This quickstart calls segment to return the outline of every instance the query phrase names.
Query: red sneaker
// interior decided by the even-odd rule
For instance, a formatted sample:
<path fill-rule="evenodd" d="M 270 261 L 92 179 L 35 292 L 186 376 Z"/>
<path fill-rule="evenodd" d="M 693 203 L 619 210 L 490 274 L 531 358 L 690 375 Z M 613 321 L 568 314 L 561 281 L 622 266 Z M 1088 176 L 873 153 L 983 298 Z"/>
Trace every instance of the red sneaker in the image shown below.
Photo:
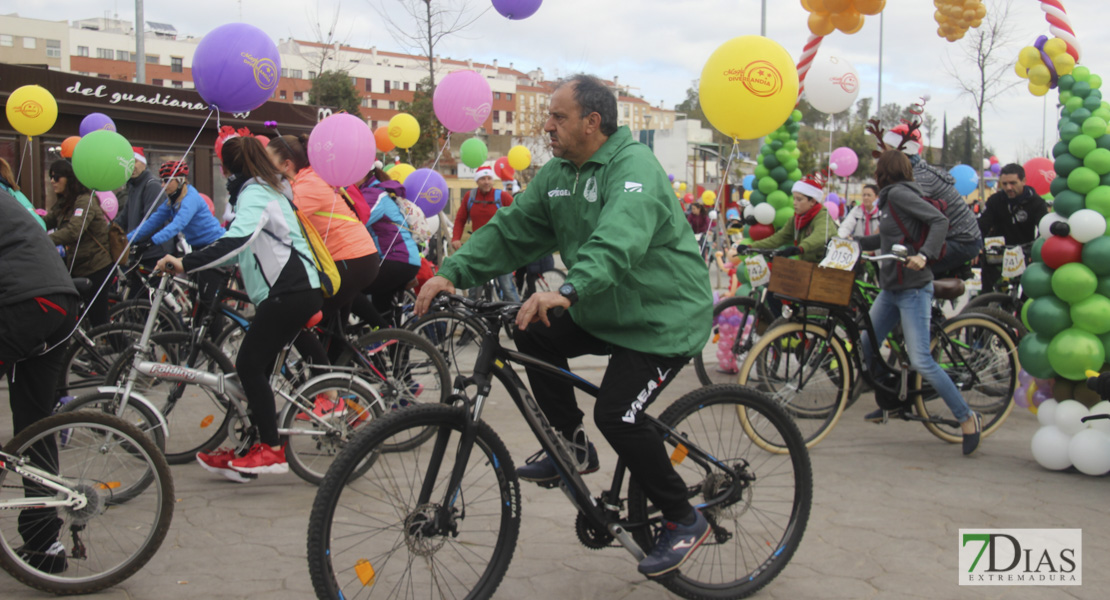
<path fill-rule="evenodd" d="M 231 460 L 227 465 L 239 473 L 262 474 L 279 474 L 288 472 L 288 464 L 285 458 L 285 450 L 284 446 L 275 451 L 267 444 L 260 443 L 253 445 L 246 456 Z"/>
<path fill-rule="evenodd" d="M 196 456 L 197 461 L 202 467 L 210 472 L 221 475 L 232 481 L 239 483 L 249 482 L 253 478 L 236 471 L 232 469 L 228 466 L 229 462 L 237 457 L 233 449 L 229 448 L 222 448 L 210 453 L 198 452 Z"/>
<path fill-rule="evenodd" d="M 340 401 L 332 401 L 324 392 L 315 397 L 313 413 L 319 418 L 340 417 L 345 416 L 347 409 L 346 402 L 341 398 L 336 399 Z M 300 412 L 296 415 L 295 420 L 302 421 L 307 421 L 311 420 L 309 416 L 303 412 Z"/>

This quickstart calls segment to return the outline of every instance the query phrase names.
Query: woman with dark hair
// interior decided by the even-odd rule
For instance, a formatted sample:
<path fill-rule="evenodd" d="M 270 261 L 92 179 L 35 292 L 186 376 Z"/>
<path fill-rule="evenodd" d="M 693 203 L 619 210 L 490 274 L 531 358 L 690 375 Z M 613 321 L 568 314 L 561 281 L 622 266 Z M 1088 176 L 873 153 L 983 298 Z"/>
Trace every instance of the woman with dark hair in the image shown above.
<path fill-rule="evenodd" d="M 394 313 L 393 300 L 394 295 L 405 288 L 416 276 L 421 264 L 421 258 L 396 198 L 405 196 L 405 188 L 399 183 L 390 179 L 376 164 L 358 187 L 371 209 L 367 228 L 380 249 L 381 263 L 377 279 L 362 292 L 370 295 L 370 300 L 363 295 L 356 298 L 352 311 L 376 329 L 395 326 L 397 317 Z"/>
<path fill-rule="evenodd" d="M 968 455 L 975 451 L 980 442 L 981 416 L 971 411 L 958 389 L 933 358 L 930 351 L 930 324 L 933 295 L 933 275 L 926 263 L 938 260 L 948 227 L 948 221 L 944 214 L 922 198 L 922 189 L 913 181 L 913 170 L 909 160 L 900 150 L 887 150 L 879 157 L 876 168 L 876 177 L 880 190 L 878 207 L 882 214 L 878 234 L 859 239 L 863 250 L 881 249 L 881 254 L 889 254 L 895 244 L 905 245 L 915 252 L 904 264 L 887 260 L 880 265 L 880 293 L 869 312 L 875 334 L 881 341 L 900 321 L 911 365 L 940 395 L 956 420 L 960 422 L 963 434 L 963 454 Z M 871 344 L 865 332 L 862 343 L 867 364 L 872 365 L 873 354 Z M 884 410 L 880 408 L 867 415 L 865 419 L 877 422 L 884 420 Z M 912 240 L 922 240 L 917 248 Z"/>
<path fill-rule="evenodd" d="M 69 161 L 62 159 L 52 163 L 49 170 L 50 180 L 57 200 L 44 219 L 47 229 L 54 231 L 48 235 L 55 245 L 63 247 L 64 259 L 72 277 L 87 277 L 91 283 L 88 296 L 83 299 L 87 304 L 87 318 L 91 326 L 97 326 L 108 322 L 108 292 L 100 288 L 112 273 L 113 262 L 108 251 L 108 235 L 109 223 L 100 206 L 90 190 L 78 180 Z"/>
<path fill-rule="evenodd" d="M 874 184 L 865 184 L 861 193 L 862 203 L 852 208 L 845 216 L 839 227 L 838 236 L 845 239 L 859 238 L 877 233 L 879 224 L 880 216 L 879 210 L 875 205 L 879 192 L 879 187 Z"/>
<path fill-rule="evenodd" d="M 238 261 L 246 291 L 257 310 L 236 358 L 236 369 L 245 392 L 253 423 L 257 426 L 259 440 L 244 457 L 237 457 L 232 449 L 223 449 L 210 453 L 198 453 L 197 459 L 204 468 L 238 482 L 249 481 L 243 474 L 286 473 L 288 466 L 278 433 L 274 398 L 269 379 L 280 350 L 298 335 L 305 324 L 321 307 L 323 302 L 318 275 L 310 259 L 311 251 L 302 234 L 290 199 L 292 192 L 258 140 L 253 137 L 234 137 L 225 142 L 222 149 L 222 164 L 228 175 L 229 202 L 235 207 L 236 217 L 225 234 L 204 248 L 179 258 L 164 256 L 156 268 L 171 273 L 192 272 L 217 267 L 228 262 Z"/>

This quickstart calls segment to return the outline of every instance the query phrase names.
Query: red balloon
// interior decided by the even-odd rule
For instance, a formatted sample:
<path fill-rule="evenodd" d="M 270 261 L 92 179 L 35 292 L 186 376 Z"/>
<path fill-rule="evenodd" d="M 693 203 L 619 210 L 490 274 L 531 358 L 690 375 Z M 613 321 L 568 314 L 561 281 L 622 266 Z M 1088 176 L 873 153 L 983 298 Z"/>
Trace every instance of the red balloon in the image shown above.
<path fill-rule="evenodd" d="M 1041 250 L 1041 256 L 1044 263 L 1054 270 L 1067 263 L 1080 262 L 1082 258 L 1082 244 L 1070 236 L 1051 235 L 1044 243 Z"/>
<path fill-rule="evenodd" d="M 1029 160 L 1024 164 L 1024 168 L 1026 175 L 1026 184 L 1032 186 L 1038 195 L 1043 195 L 1049 193 L 1051 183 L 1056 176 L 1053 160 L 1043 157 L 1038 157 Z"/>
<path fill-rule="evenodd" d="M 753 241 L 757 241 L 771 236 L 774 232 L 774 227 L 770 224 L 755 224 L 750 227 L 749 234 Z"/>
<path fill-rule="evenodd" d="M 508 157 L 501 157 L 496 160 L 493 167 L 496 175 L 503 181 L 515 179 L 515 171 L 508 163 Z"/>
<path fill-rule="evenodd" d="M 694 203 L 694 197 L 692 193 L 687 193 L 682 199 L 684 203 L 690 204 L 689 203 Z"/>
<path fill-rule="evenodd" d="M 207 205 L 214 216 L 215 212 L 214 204 L 210 197 L 202 192 L 200 195 Z"/>

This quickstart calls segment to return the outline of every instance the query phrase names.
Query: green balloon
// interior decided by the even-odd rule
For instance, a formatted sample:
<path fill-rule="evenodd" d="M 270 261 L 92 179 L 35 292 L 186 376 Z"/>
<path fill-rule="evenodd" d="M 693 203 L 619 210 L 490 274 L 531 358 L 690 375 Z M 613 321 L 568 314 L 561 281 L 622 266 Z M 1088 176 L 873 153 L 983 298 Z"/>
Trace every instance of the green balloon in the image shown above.
<path fill-rule="evenodd" d="M 1083 121 L 1082 128 L 1084 134 L 1096 137 L 1106 134 L 1107 130 L 1107 124 L 1106 120 L 1093 116 L 1092 116 Z"/>
<path fill-rule="evenodd" d="M 463 163 L 471 168 L 476 168 L 482 165 L 488 157 L 488 150 L 486 145 L 480 138 L 469 138 L 463 142 L 460 148 L 460 157 Z"/>
<path fill-rule="evenodd" d="M 1088 167 L 1079 167 L 1068 173 L 1068 185 L 1069 189 L 1079 194 L 1085 194 L 1091 191 L 1100 185 L 1100 175 Z"/>
<path fill-rule="evenodd" d="M 770 154 L 774 152 L 774 150 L 769 146 L 771 145 L 764 143 L 766 144 L 761 145 L 760 150 L 760 154 Z"/>
<path fill-rule="evenodd" d="M 1088 82 L 1080 80 L 1077 80 L 1076 84 L 1072 86 L 1071 93 L 1076 97 L 1080 97 L 1084 98 L 1090 93 L 1091 89 Z"/>
<path fill-rule="evenodd" d="M 1056 172 L 1058 177 L 1062 177 L 1066 178 L 1071 172 L 1082 165 L 1082 161 L 1078 158 L 1069 153 L 1057 157 L 1054 163 L 1054 169 Z"/>
<path fill-rule="evenodd" d="M 1053 158 L 1056 158 L 1063 154 L 1069 153 L 1069 143 L 1062 141 L 1058 141 L 1053 147 L 1052 154 Z"/>
<path fill-rule="evenodd" d="M 802 111 L 796 109 L 790 114 L 790 119 L 795 122 L 800 122 L 803 117 Z"/>
<path fill-rule="evenodd" d="M 1100 185 L 1103 186 L 1110 186 L 1110 173 L 1107 174 L 1100 177 Z M 1110 136 L 1103 136 L 1106 137 L 1110 137 Z"/>
<path fill-rule="evenodd" d="M 782 167 L 788 172 L 793 171 L 798 168 L 798 159 L 791 156 L 786 160 L 782 162 Z"/>
<path fill-rule="evenodd" d="M 1032 256 L 1034 261 L 1044 263 L 1041 255 L 1041 251 L 1046 240 L 1046 238 L 1042 237 L 1036 240 L 1033 245 L 1032 250 Z"/>
<path fill-rule="evenodd" d="M 763 164 L 767 169 L 772 170 L 777 167 L 781 164 L 777 157 L 772 154 L 767 155 L 763 155 Z"/>
<path fill-rule="evenodd" d="M 1087 370 L 1097 370 L 1103 365 L 1106 356 L 1105 349 L 1101 341 L 1095 335 L 1081 329 L 1074 327 L 1063 331 L 1053 338 L 1048 347 L 1047 354 L 1050 365 L 1060 375 L 1068 379 L 1076 380 L 1085 379 Z"/>
<path fill-rule="evenodd" d="M 787 180 L 788 174 L 788 169 L 782 166 L 778 166 L 771 170 L 769 177 L 775 181 L 779 183 Z"/>
<path fill-rule="evenodd" d="M 1096 148 L 1084 157 L 1084 166 L 1093 170 L 1101 176 L 1110 173 L 1110 150 L 1102 148 Z"/>
<path fill-rule="evenodd" d="M 1105 217 L 1110 217 L 1110 186 L 1100 185 L 1086 195 L 1086 207 L 1097 211 Z"/>
<path fill-rule="evenodd" d="M 1065 190 L 1055 196 L 1053 205 L 1054 211 L 1065 217 L 1069 216 L 1076 211 L 1084 208 L 1084 197 L 1081 195 L 1071 190 Z"/>
<path fill-rule="evenodd" d="M 1096 293 L 1100 294 L 1104 296 L 1110 297 L 1110 276 L 1104 276 L 1098 278 Z"/>
<path fill-rule="evenodd" d="M 1059 128 L 1060 138 L 1065 141 L 1069 141 L 1077 135 L 1081 134 L 1081 127 L 1073 122 L 1070 121 L 1060 124 Z"/>
<path fill-rule="evenodd" d="M 773 224 L 774 228 L 777 230 L 786 225 L 794 216 L 794 211 L 792 206 L 777 209 L 775 218 Z"/>
<path fill-rule="evenodd" d="M 757 189 L 752 191 L 749 200 L 753 206 L 766 202 L 767 196 Z"/>
<path fill-rule="evenodd" d="M 1110 109 L 1100 107 L 1092 111 L 1092 116 L 1101 118 L 1109 122 L 1110 122 Z"/>
<path fill-rule="evenodd" d="M 791 158 L 789 149 L 784 148 L 779 148 L 775 153 L 776 159 L 780 162 L 780 166 L 787 160 Z M 1105 133 L 1105 128 L 1103 128 L 1103 133 Z"/>
<path fill-rule="evenodd" d="M 1048 349 L 1051 339 L 1032 332 L 1023 337 L 1019 344 L 1019 359 L 1023 369 L 1036 378 L 1047 379 L 1053 378 L 1056 374 L 1048 359 Z"/>
<path fill-rule="evenodd" d="M 1052 293 L 1051 280 L 1054 271 L 1042 262 L 1034 262 L 1028 266 L 1022 276 L 1021 283 L 1025 294 L 1031 298 L 1036 299 L 1048 296 L 1050 297 Z"/>
<path fill-rule="evenodd" d="M 765 194 L 769 194 L 778 188 L 778 184 L 774 178 L 770 176 L 759 178 L 758 183 L 759 192 L 760 191 Z"/>
<path fill-rule="evenodd" d="M 1110 275 L 1110 236 L 1103 235 L 1083 245 L 1082 254 L 1082 263 L 1090 268 L 1099 277 Z"/>
<path fill-rule="evenodd" d="M 114 131 L 104 130 L 96 130 L 83 136 L 77 144 L 72 154 L 72 164 L 74 172 L 80 182 L 90 189 L 96 191 L 109 191 L 123 186 L 131 177 L 134 167 L 135 156 L 130 143 L 121 135 Z"/>
<path fill-rule="evenodd" d="M 1101 108 L 1102 97 L 1100 92 L 1099 94 L 1093 91 L 1083 100 L 1083 107 L 1092 112 L 1092 115 Z"/>
<path fill-rule="evenodd" d="M 735 295 L 738 297 L 745 297 L 751 295 L 752 289 L 750 283 L 744 283 L 738 287 Z M 737 271 L 738 273 L 747 269 L 738 269 Z"/>
<path fill-rule="evenodd" d="M 795 159 L 799 159 L 801 154 L 801 152 L 799 149 L 795 148 L 796 149 L 791 150 L 791 157 Z"/>
<path fill-rule="evenodd" d="M 790 172 L 788 176 L 791 181 L 795 182 L 802 180 L 803 174 L 800 169 L 795 169 Z"/>
<path fill-rule="evenodd" d="M 797 142 L 793 140 L 792 140 L 785 142 L 783 147 L 787 149 L 792 151 L 792 152 L 797 149 Z M 1107 112 L 1110 113 L 1110 111 Z"/>
<path fill-rule="evenodd" d="M 1071 99 L 1072 95 L 1070 91 L 1061 91 L 1059 95 L 1059 102 L 1064 103 Z"/>
<path fill-rule="evenodd" d="M 1058 78 L 1058 87 L 1062 92 L 1066 91 L 1070 91 L 1076 80 L 1072 74 L 1062 76 Z"/>
<path fill-rule="evenodd" d="M 1076 327 L 1094 334 L 1099 335 L 1110 332 L 1110 298 L 1097 294 L 1093 294 L 1086 299 L 1071 306 L 1070 311 L 1071 320 L 1075 323 Z"/>
<path fill-rule="evenodd" d="M 1043 194 L 1041 197 L 1051 206 L 1054 200 L 1054 195 L 1050 192 L 1049 193 Z"/>
<path fill-rule="evenodd" d="M 783 143 L 780 135 L 776 135 L 776 139 L 771 142 L 771 148 L 776 154 L 778 150 L 782 148 Z"/>
<path fill-rule="evenodd" d="M 769 176 L 770 170 L 766 167 L 762 165 L 755 167 L 753 173 L 757 180 Z"/>
<path fill-rule="evenodd" d="M 1102 79 L 1099 75 L 1095 74 L 1091 74 L 1088 79 L 1088 83 L 1092 89 L 1092 90 L 1096 90 L 1100 88 L 1102 84 Z"/>
<path fill-rule="evenodd" d="M 1073 325 L 1069 304 L 1053 296 L 1044 296 L 1028 302 L 1028 321 L 1030 328 L 1038 334 L 1050 338 Z"/>
<path fill-rule="evenodd" d="M 1069 116 L 1070 114 L 1079 109 L 1084 107 L 1084 99 L 1079 97 L 1071 97 L 1065 102 L 1063 102 L 1064 106 L 1062 113 Z"/>
<path fill-rule="evenodd" d="M 1020 312 L 1020 318 L 1022 323 L 1026 328 L 1028 330 L 1032 331 L 1033 329 L 1028 320 L 1028 314 L 1029 310 L 1032 305 L 1032 301 L 1027 301 L 1023 303 L 1022 308 Z"/>
<path fill-rule="evenodd" d="M 1074 78 L 1076 82 L 1088 82 L 1090 75 L 1090 71 L 1088 67 L 1084 66 L 1078 66 L 1073 69 L 1071 74 Z"/>
<path fill-rule="evenodd" d="M 777 210 L 785 207 L 792 206 L 792 197 L 781 190 L 776 190 L 767 196 L 767 202 Z"/>
<path fill-rule="evenodd" d="M 1065 177 L 1055 177 L 1050 184 L 1050 193 L 1055 196 L 1066 190 L 1067 190 L 1067 182 Z"/>
<path fill-rule="evenodd" d="M 1096 291 L 1098 284 L 1098 279 L 1092 270 L 1081 263 L 1075 262 L 1062 265 L 1053 273 L 1051 285 L 1054 293 L 1058 298 L 1072 304 L 1084 300 Z"/>
<path fill-rule="evenodd" d="M 1083 159 L 1091 152 L 1097 148 L 1097 144 L 1094 137 L 1084 133 L 1073 137 L 1068 143 L 1068 147 L 1069 153 L 1078 159 Z"/>
<path fill-rule="evenodd" d="M 1091 117 L 1091 112 L 1081 106 L 1069 114 L 1068 118 L 1071 122 L 1081 126 L 1087 119 Z M 1072 100 L 1079 100 L 1077 98 Z"/>

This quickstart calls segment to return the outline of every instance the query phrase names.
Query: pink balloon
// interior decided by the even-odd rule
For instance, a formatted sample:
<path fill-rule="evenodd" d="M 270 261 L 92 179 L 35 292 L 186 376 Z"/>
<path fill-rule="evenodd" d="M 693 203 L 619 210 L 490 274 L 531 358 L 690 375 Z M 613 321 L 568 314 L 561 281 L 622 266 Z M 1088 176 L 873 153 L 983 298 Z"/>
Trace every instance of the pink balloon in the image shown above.
<path fill-rule="evenodd" d="M 199 194 L 205 202 L 212 213 L 215 217 L 215 212 L 214 203 L 211 198 L 207 195 L 203 193 Z"/>
<path fill-rule="evenodd" d="M 825 201 L 825 207 L 831 219 L 838 219 L 840 215 L 840 206 L 834 201 Z"/>
<path fill-rule="evenodd" d="M 114 193 L 110 191 L 100 192 L 95 192 L 99 200 L 102 209 L 108 220 L 114 219 L 118 211 L 118 200 Z"/>
<path fill-rule="evenodd" d="M 453 132 L 470 132 L 480 127 L 489 116 L 492 109 L 492 94 L 489 84 L 483 76 L 473 70 L 460 70 L 449 74 L 437 85 L 433 98 L 433 106 L 435 114 L 444 127 Z"/>
<path fill-rule="evenodd" d="M 376 156 L 376 145 L 374 136 L 367 123 L 360 118 L 345 112 L 332 115 L 317 123 L 310 135 L 308 146 L 308 157 L 312 167 L 323 180 L 332 186 L 345 187 L 354 183 L 365 177 L 373 166 Z"/>
<path fill-rule="evenodd" d="M 34 212 L 40 216 L 46 216 L 48 212 L 44 209 L 40 208 L 36 208 Z"/>
<path fill-rule="evenodd" d="M 834 171 L 837 176 L 844 177 L 849 177 L 855 172 L 858 166 L 858 157 L 853 149 L 846 147 L 840 147 L 833 151 L 830 157 L 830 163 L 836 165 Z"/>
<path fill-rule="evenodd" d="M 257 134 L 253 136 L 262 144 L 264 148 L 268 145 L 270 140 L 267 136 L 263 135 L 257 135 Z"/>

